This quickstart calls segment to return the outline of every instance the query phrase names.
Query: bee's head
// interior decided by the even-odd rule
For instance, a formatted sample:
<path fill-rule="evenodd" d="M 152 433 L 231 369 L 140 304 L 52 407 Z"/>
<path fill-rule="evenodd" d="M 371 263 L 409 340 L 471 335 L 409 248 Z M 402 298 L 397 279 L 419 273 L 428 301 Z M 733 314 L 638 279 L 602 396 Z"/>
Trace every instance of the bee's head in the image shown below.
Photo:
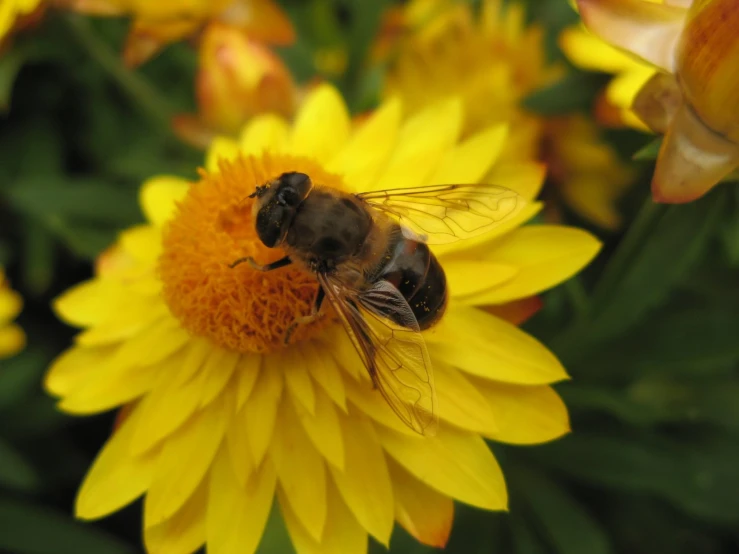
<path fill-rule="evenodd" d="M 254 193 L 249 196 L 256 199 L 254 206 L 257 233 L 260 239 L 266 246 L 271 248 L 279 246 L 284 240 L 300 204 L 306 199 L 313 187 L 310 177 L 304 173 L 294 172 L 289 172 L 266 184 L 257 187 Z"/>

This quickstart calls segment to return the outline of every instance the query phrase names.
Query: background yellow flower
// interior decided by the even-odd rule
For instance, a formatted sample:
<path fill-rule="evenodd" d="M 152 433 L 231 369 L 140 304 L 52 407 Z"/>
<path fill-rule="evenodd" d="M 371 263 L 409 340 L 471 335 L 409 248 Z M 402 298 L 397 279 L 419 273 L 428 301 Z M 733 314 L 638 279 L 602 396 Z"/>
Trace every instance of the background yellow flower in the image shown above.
<path fill-rule="evenodd" d="M 275 495 L 297 552 L 365 553 L 368 534 L 387 545 L 395 520 L 421 542 L 443 547 L 451 529 L 452 499 L 489 510 L 507 509 L 507 494 L 501 470 L 480 436 L 512 444 L 533 444 L 557 438 L 568 431 L 567 410 L 549 385 L 567 377 L 561 364 L 543 345 L 511 324 L 479 308 L 531 297 L 574 274 L 598 252 L 599 242 L 585 231 L 559 226 L 519 227 L 541 207 L 532 200 L 509 222 L 476 239 L 434 248 L 447 276 L 452 300 L 441 323 L 424 333 L 433 360 L 441 426 L 435 438 L 419 438 L 398 419 L 374 389 L 343 328 L 326 318 L 301 329 L 296 343 L 284 347 L 284 331 L 296 316 L 308 314 L 317 287 L 313 277 L 294 268 L 259 274 L 245 264 L 232 270 L 227 264 L 247 254 L 265 263 L 281 256 L 256 239 L 248 195 L 260 184 L 288 170 L 306 171 L 317 182 L 355 192 L 445 182 L 478 182 L 495 163 L 505 143 L 505 127 L 497 124 L 462 139 L 463 109 L 459 99 L 450 99 L 406 117 L 398 100 L 391 100 L 354 128 L 342 100 L 334 88 L 321 85 L 309 95 L 292 125 L 275 115 L 257 117 L 244 129 L 240 141 L 216 140 L 208 154 L 205 171 L 196 184 L 171 177 L 156 177 L 142 186 L 141 201 L 147 224 L 127 230 L 99 262 L 96 277 L 69 290 L 54 305 L 63 320 L 83 328 L 72 347 L 55 362 L 46 379 L 46 387 L 60 398 L 59 408 L 83 415 L 127 405 L 122 421 L 89 472 L 77 499 L 76 514 L 87 519 L 108 515 L 145 493 L 144 535 L 149 552 L 190 552 L 206 541 L 209 551 L 242 553 L 256 550 Z"/>
<path fill-rule="evenodd" d="M 0 360 L 12 356 L 21 350 L 25 344 L 25 335 L 20 327 L 12 322 L 20 312 L 22 308 L 22 299 L 18 293 L 10 289 L 2 268 L 0 268 Z"/>

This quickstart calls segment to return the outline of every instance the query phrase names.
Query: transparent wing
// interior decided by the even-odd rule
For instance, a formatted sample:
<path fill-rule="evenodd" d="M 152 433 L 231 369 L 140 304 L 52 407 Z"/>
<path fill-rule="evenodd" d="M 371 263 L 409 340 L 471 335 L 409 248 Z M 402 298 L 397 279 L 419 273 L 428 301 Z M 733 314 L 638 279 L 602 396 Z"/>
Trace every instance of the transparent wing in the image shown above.
<path fill-rule="evenodd" d="M 380 281 L 364 292 L 347 287 L 333 276 L 318 274 L 319 281 L 359 354 L 375 385 L 390 406 L 405 424 L 422 435 L 431 436 L 435 434 L 438 421 L 431 363 L 418 323 L 407 302 L 395 287 L 385 281 Z"/>
<path fill-rule="evenodd" d="M 526 204 L 525 199 L 512 190 L 494 185 L 451 184 L 403 189 L 396 189 L 363 193 L 356 195 L 372 207 L 388 214 L 399 222 L 401 226 L 413 232 L 410 238 L 419 239 L 429 244 L 444 244 L 472 237 L 486 232 L 516 215 Z"/>

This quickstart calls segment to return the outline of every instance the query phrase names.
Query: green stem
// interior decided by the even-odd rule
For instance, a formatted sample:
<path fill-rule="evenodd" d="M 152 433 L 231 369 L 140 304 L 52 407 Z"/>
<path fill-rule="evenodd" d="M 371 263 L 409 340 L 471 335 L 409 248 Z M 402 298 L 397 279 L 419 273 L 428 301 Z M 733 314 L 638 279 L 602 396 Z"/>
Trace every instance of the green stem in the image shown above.
<path fill-rule="evenodd" d="M 163 96 L 145 80 L 124 65 L 119 55 L 111 49 L 109 45 L 100 39 L 93 29 L 88 20 L 78 15 L 67 15 L 63 17 L 73 37 L 114 81 L 141 111 L 147 117 L 171 134 L 171 119 L 173 112 L 169 104 Z"/>

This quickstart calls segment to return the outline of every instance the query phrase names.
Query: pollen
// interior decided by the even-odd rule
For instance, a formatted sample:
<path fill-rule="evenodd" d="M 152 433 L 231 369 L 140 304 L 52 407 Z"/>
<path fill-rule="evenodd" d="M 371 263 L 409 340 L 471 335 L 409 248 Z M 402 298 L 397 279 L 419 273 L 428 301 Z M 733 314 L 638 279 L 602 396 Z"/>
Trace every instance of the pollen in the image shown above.
<path fill-rule="evenodd" d="M 258 185 L 263 185 L 285 172 L 296 171 L 307 173 L 316 184 L 338 188 L 345 188 L 340 178 L 324 170 L 310 159 L 266 154 L 258 157 L 240 157 L 232 161 L 221 161 L 218 172 L 201 172 L 201 180 L 192 185 L 164 232 L 163 247 L 158 269 L 163 285 L 163 296 L 170 310 L 190 334 L 208 338 L 220 346 L 234 351 L 265 353 L 282 348 L 286 343 L 286 333 L 298 317 L 310 315 L 319 285 L 311 272 L 294 265 L 267 272 L 257 271 L 244 262 L 231 269 L 230 264 L 243 257 L 252 257 L 261 265 L 281 259 L 285 254 L 282 250 L 265 247 L 256 234 L 252 211 L 254 200 L 249 197 Z M 291 335 L 290 342 L 311 339 L 331 323 L 332 318 L 324 316 L 311 323 L 299 325 Z"/>

